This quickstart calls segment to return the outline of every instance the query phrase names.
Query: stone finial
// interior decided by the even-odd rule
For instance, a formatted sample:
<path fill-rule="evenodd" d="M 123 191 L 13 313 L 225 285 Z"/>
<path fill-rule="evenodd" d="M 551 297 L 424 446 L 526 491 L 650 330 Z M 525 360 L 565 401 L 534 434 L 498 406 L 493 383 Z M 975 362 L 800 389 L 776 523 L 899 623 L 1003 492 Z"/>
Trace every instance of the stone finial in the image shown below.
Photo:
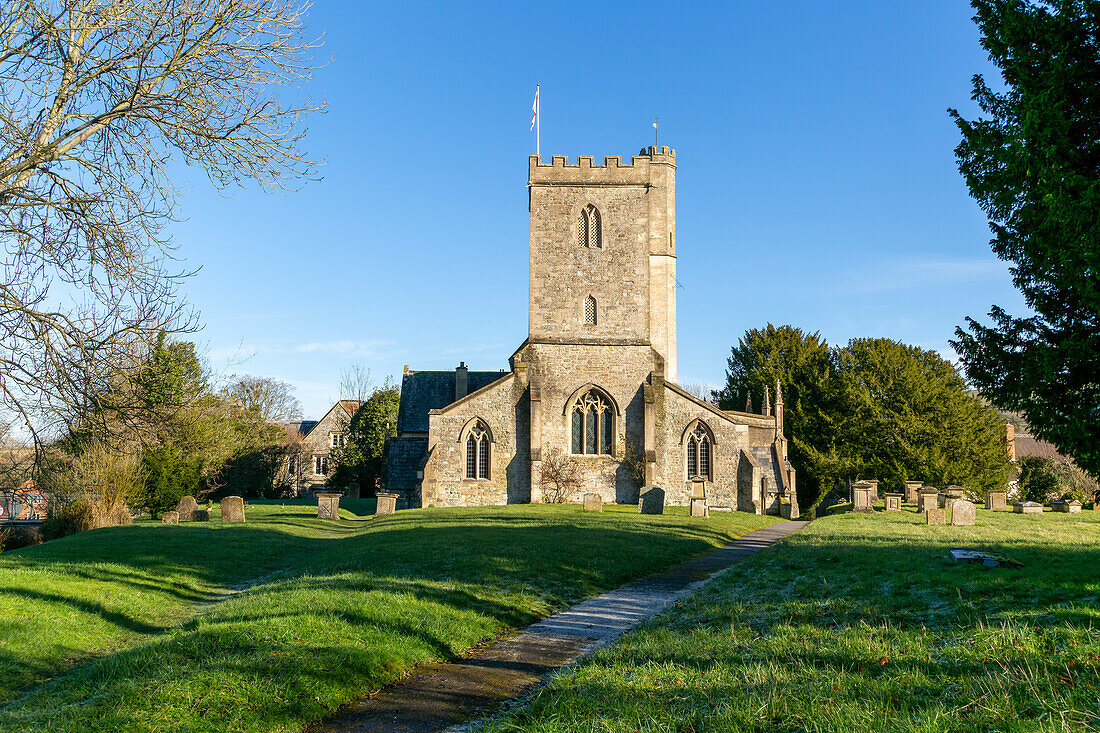
<path fill-rule="evenodd" d="M 768 417 L 771 413 L 769 387 L 765 385 L 764 389 L 762 409 L 761 414 Z"/>
<path fill-rule="evenodd" d="M 753 413 L 753 408 L 752 401 L 750 392 L 746 391 L 745 412 L 748 413 Z"/>

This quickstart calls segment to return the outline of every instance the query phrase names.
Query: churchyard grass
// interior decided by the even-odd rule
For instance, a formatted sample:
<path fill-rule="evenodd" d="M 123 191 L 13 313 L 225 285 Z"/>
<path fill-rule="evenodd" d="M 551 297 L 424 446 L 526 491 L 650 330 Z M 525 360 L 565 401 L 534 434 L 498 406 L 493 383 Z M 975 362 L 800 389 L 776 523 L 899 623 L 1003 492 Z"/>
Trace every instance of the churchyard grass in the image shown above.
<path fill-rule="evenodd" d="M 821 519 L 769 550 L 734 567 L 693 597 L 561 675 L 509 714 L 476 728 L 478 733 L 591 731 L 752 731 L 858 732 L 1100 731 L 1100 513 L 1024 515 L 979 510 L 976 527 L 929 526 L 911 509 L 900 513 L 868 515 L 846 514 Z M 950 548 L 976 547 L 1004 553 L 1024 563 L 1020 570 L 953 564 L 945 559 Z"/>
<path fill-rule="evenodd" d="M 150 522 L 90 532 L 0 556 L 0 730 L 90 731 L 149 730 L 290 731 L 323 717 L 348 701 L 404 676 L 417 664 L 454 657 L 487 638 L 505 634 L 566 605 L 713 548 L 776 520 L 734 512 L 706 521 L 691 520 L 681 508 L 660 516 L 638 515 L 635 507 L 605 506 L 604 513 L 582 512 L 577 505 L 416 510 L 376 519 L 357 518 L 346 506 L 365 513 L 368 504 L 342 503 L 343 522 L 317 520 L 312 502 L 250 502 L 246 524 L 221 524 L 214 510 L 211 523 L 168 525 Z"/>

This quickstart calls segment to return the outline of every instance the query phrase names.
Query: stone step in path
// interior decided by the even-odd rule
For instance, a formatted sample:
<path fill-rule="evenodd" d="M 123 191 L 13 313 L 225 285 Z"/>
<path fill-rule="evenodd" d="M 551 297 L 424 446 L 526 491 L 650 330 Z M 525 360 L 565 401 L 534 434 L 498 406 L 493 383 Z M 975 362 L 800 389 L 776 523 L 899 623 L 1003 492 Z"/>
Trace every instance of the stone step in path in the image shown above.
<path fill-rule="evenodd" d="M 692 593 L 718 573 L 742 559 L 766 549 L 780 539 L 801 529 L 807 522 L 788 521 L 764 527 L 724 547 L 685 562 L 663 573 L 648 577 L 587 600 L 530 626 L 514 637 L 491 642 L 459 660 L 424 666 L 404 681 L 350 705 L 328 722 L 308 727 L 309 733 L 344 733 L 368 731 L 402 733 L 432 733 L 492 713 L 508 701 L 525 694 L 548 673 L 572 663 L 662 612 L 672 603 Z"/>

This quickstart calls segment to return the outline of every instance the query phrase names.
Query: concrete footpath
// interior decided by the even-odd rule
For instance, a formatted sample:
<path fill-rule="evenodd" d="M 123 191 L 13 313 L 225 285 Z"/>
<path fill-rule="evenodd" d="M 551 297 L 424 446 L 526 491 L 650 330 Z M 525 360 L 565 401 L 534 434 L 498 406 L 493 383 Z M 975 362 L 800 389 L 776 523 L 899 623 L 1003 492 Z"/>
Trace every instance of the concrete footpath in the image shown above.
<path fill-rule="evenodd" d="M 665 610 L 672 603 L 693 592 L 719 572 L 806 526 L 806 522 L 782 522 L 757 530 L 727 546 L 685 562 L 664 573 L 648 577 L 587 600 L 526 628 L 515 636 L 486 644 L 460 660 L 424 666 L 404 681 L 350 705 L 330 721 L 307 728 L 312 733 L 346 733 L 354 731 L 391 731 L 395 733 L 431 733 L 493 713 L 508 701 L 526 693 L 547 674 L 577 660 Z"/>

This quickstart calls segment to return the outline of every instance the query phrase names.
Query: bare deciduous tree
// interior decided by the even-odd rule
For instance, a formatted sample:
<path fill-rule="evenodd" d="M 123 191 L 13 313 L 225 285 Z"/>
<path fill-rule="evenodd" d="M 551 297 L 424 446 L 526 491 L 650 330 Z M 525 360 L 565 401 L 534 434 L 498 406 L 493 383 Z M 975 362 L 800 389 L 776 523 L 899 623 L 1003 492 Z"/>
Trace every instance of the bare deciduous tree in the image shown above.
<path fill-rule="evenodd" d="M 341 373 L 339 391 L 340 399 L 354 400 L 361 403 L 365 402 L 376 392 L 377 386 L 370 369 L 357 362 L 352 364 Z"/>
<path fill-rule="evenodd" d="M 302 409 L 300 402 L 292 395 L 294 387 L 285 381 L 272 378 L 243 375 L 232 377 L 229 383 L 222 390 L 225 397 L 235 402 L 247 410 L 253 410 L 265 421 L 301 419 Z"/>
<path fill-rule="evenodd" d="M 119 394 L 118 381 L 141 366 L 159 332 L 187 330 L 194 322 L 176 293 L 181 272 L 169 265 L 174 249 L 163 227 L 173 218 L 177 193 L 168 169 L 175 160 L 201 167 L 218 189 L 252 180 L 267 189 L 311 173 L 315 166 L 300 153 L 303 115 L 319 107 L 306 101 L 284 102 L 282 92 L 310 77 L 310 56 L 317 43 L 304 39 L 305 9 L 293 0 L 11 0 L 0 7 L 0 237 L 5 254 L 0 266 L 0 410 L 20 420 L 36 439 L 58 419 L 92 408 L 106 381 Z"/>
<path fill-rule="evenodd" d="M 574 460 L 559 450 L 543 458 L 540 464 L 540 486 L 543 502 L 548 503 L 563 503 L 578 495 L 582 487 L 583 478 L 580 468 Z"/>

